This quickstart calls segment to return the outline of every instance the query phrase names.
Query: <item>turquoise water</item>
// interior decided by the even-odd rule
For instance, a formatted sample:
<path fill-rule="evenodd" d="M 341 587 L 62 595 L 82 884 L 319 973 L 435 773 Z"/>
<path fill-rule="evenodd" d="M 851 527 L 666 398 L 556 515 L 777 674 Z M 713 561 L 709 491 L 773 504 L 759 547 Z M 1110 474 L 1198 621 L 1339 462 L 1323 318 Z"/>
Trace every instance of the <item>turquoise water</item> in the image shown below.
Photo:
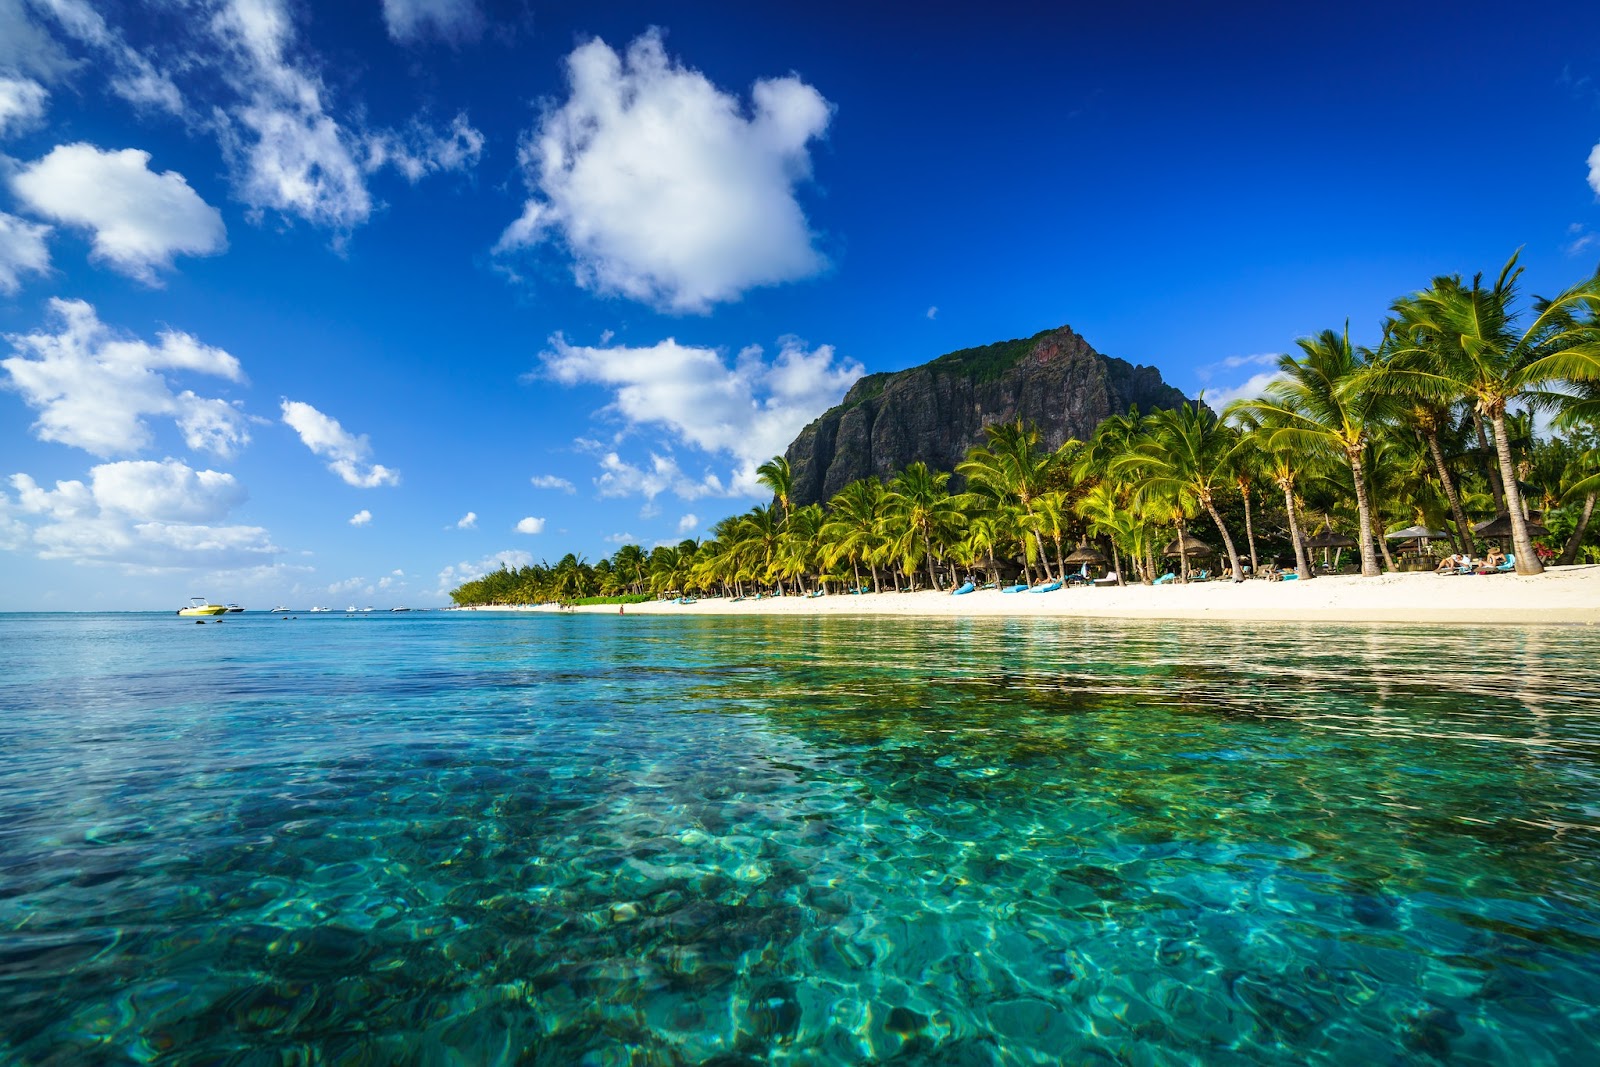
<path fill-rule="evenodd" d="M 202 627 L 171 616 L 0 615 L 0 1061 L 21 1063 L 486 1064 L 1569 1063 L 1592 1056 L 1600 1030 L 1600 632 L 1588 628 L 1438 628 L 432 615 L 236 617 Z"/>

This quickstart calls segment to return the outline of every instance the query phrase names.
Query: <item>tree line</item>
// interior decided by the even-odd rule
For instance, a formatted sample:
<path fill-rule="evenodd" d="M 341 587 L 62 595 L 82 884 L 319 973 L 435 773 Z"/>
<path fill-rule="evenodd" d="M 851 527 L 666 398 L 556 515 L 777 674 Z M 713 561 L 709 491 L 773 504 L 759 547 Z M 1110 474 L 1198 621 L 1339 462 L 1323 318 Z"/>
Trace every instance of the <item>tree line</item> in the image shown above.
<path fill-rule="evenodd" d="M 885 479 L 867 477 L 844 486 L 825 504 L 794 505 L 788 461 L 777 456 L 757 469 L 773 500 L 715 523 L 708 538 L 646 549 L 631 543 L 593 564 L 571 552 L 558 562 L 497 571 L 451 591 L 456 604 L 542 603 L 594 596 L 947 588 L 971 573 L 1019 573 L 1024 582 L 1064 577 L 1075 545 L 1096 544 L 1119 581 L 1151 582 L 1167 568 L 1167 542 L 1215 532 L 1235 581 L 1268 557 L 1289 559 L 1302 579 L 1314 578 L 1311 528 L 1348 534 L 1356 543 L 1362 575 L 1396 567 L 1384 532 L 1417 524 L 1444 531 L 1456 552 L 1477 551 L 1472 518 L 1507 517 L 1517 572 L 1536 575 L 1546 559 L 1600 561 L 1591 521 L 1600 487 L 1600 271 L 1558 295 L 1519 305 L 1517 256 L 1492 280 L 1447 275 L 1392 304 L 1375 347 L 1351 345 L 1348 326 L 1299 340 L 1261 396 L 1238 400 L 1218 414 L 1200 400 L 1143 415 L 1136 409 L 1103 420 L 1088 439 L 1046 449 L 1037 428 L 1019 421 L 992 425 L 955 471 L 938 471 L 916 461 Z M 1529 512 L 1537 512 L 1550 536 L 1536 544 Z M 1187 580 L 1190 557 L 1178 552 L 1174 571 Z M 1535 433 L 1536 412 L 1549 418 L 1547 433 Z"/>

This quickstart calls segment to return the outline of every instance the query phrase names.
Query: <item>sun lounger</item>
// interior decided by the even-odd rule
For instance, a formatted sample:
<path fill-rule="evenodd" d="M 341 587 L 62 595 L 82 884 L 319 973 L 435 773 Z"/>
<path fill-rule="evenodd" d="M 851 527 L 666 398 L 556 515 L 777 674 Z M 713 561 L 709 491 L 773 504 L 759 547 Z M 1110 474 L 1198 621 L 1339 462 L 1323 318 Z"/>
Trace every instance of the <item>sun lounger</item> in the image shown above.
<path fill-rule="evenodd" d="M 1114 586 L 1118 584 L 1118 574 L 1113 570 L 1103 577 L 1098 579 L 1094 579 L 1090 584 L 1094 586 Z"/>
<path fill-rule="evenodd" d="M 1005 587 L 1000 590 L 1003 593 L 1016 593 L 1025 591 L 1029 588 L 1026 584 L 1018 583 L 1011 586 Z"/>
<path fill-rule="evenodd" d="M 965 582 L 960 586 L 952 591 L 952 595 L 963 595 L 971 593 L 975 590 L 976 586 L 971 580 Z"/>
<path fill-rule="evenodd" d="M 1045 593 L 1059 590 L 1062 586 L 1062 582 L 1058 580 L 1052 580 L 1032 588 L 1028 592 L 1037 593 Z"/>
<path fill-rule="evenodd" d="M 1164 584 L 1171 584 L 1177 581 L 1177 575 L 1172 572 L 1168 572 L 1154 580 L 1153 584 L 1157 585 Z"/>

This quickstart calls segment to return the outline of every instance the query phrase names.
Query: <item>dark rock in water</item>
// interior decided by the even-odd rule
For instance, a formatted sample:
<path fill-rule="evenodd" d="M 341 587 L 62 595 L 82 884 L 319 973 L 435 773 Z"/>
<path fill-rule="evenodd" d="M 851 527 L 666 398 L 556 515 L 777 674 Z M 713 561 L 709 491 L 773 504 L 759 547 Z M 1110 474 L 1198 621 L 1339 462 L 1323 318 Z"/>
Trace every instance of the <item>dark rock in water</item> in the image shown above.
<path fill-rule="evenodd" d="M 1179 406 L 1186 397 L 1163 380 L 1158 370 L 1102 355 L 1065 325 L 1030 337 L 954 352 L 901 372 L 872 374 L 860 379 L 841 402 L 805 428 L 785 452 L 792 469 L 791 499 L 796 506 L 826 500 L 851 481 L 868 476 L 887 477 L 918 459 L 939 470 L 953 470 L 970 448 L 984 441 L 983 427 L 1020 417 L 1039 426 L 1045 447 L 1054 449 L 1070 438 L 1086 439 L 1102 419 L 1137 405 L 1142 412 Z"/>

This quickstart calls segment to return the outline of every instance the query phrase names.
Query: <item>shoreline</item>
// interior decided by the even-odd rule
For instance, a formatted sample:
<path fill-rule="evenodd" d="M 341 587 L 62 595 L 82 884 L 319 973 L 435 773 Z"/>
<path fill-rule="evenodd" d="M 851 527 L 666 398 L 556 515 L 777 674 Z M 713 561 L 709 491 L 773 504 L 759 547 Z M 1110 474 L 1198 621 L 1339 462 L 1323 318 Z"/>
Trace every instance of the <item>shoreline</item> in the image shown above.
<path fill-rule="evenodd" d="M 1508 574 L 1439 576 L 1430 572 L 1386 574 L 1372 579 L 1353 575 L 1322 576 L 1308 582 L 1208 582 L 1185 585 L 1067 588 L 1042 594 L 982 590 L 958 597 L 946 592 L 831 594 L 821 597 L 787 596 L 737 602 L 724 598 L 704 598 L 690 604 L 656 601 L 626 605 L 623 615 L 881 616 L 939 618 L 1059 618 L 1200 621 L 1204 620 L 1512 625 L 1545 624 L 1600 625 L 1600 564 L 1557 568 L 1535 576 Z M 618 614 L 618 605 L 592 605 L 567 608 L 551 605 L 461 608 L 465 611 Z"/>

